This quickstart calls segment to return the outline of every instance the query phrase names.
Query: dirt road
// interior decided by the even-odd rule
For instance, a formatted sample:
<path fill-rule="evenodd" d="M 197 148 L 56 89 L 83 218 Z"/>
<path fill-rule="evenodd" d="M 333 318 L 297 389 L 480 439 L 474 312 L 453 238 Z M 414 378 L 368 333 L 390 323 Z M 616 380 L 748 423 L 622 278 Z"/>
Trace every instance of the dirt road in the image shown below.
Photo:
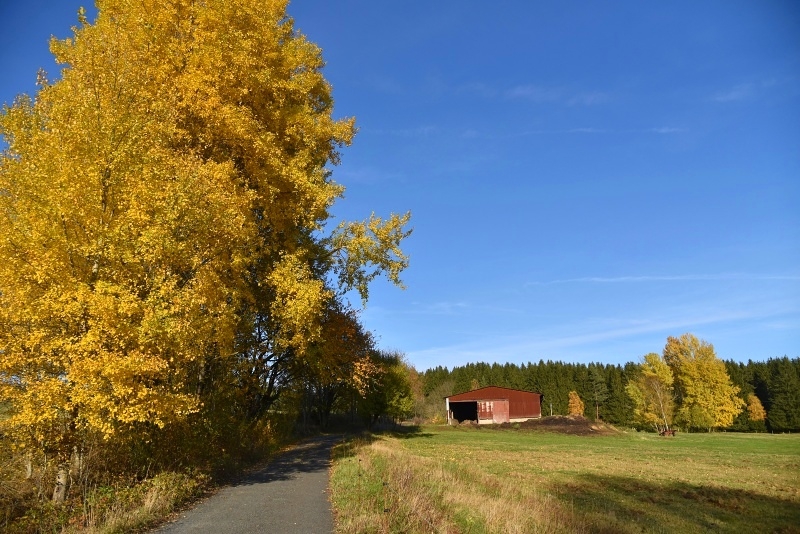
<path fill-rule="evenodd" d="M 224 488 L 192 509 L 182 513 L 177 521 L 169 523 L 154 531 L 159 534 L 218 533 L 246 534 L 283 533 L 333 533 L 333 519 L 327 492 L 331 448 L 341 438 L 336 436 L 322 436 L 301 442 L 298 446 L 277 457 L 265 467 Z"/>

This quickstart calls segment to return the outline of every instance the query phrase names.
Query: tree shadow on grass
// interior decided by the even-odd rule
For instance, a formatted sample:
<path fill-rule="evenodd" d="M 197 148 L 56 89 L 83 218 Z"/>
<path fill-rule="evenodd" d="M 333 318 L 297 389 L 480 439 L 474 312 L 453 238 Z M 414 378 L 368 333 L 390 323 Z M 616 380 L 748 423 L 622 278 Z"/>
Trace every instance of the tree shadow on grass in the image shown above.
<path fill-rule="evenodd" d="M 380 435 L 388 435 L 392 437 L 403 439 L 424 438 L 429 438 L 434 437 L 432 433 L 422 431 L 422 427 L 418 425 L 399 425 L 377 433 Z"/>
<path fill-rule="evenodd" d="M 783 499 L 737 489 L 696 485 L 683 482 L 660 483 L 624 477 L 588 474 L 555 488 L 555 492 L 562 500 L 571 504 L 576 514 L 586 521 L 591 532 L 759 532 L 800 533 L 800 504 L 795 500 Z"/>
<path fill-rule="evenodd" d="M 422 427 L 417 425 L 407 426 L 394 426 L 390 428 L 380 429 L 376 429 L 372 431 L 366 431 L 356 434 L 351 434 L 345 437 L 341 442 L 334 446 L 332 453 L 332 459 L 338 460 L 355 456 L 358 450 L 362 447 L 367 446 L 378 440 L 383 436 L 388 436 L 401 439 L 429 438 L 434 437 L 432 433 L 423 432 Z"/>

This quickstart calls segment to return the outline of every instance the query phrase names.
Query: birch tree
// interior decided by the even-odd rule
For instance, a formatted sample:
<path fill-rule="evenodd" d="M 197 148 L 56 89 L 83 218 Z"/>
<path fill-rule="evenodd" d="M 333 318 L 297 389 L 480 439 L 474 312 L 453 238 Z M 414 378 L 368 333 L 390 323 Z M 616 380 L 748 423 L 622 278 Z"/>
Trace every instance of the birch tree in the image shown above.
<path fill-rule="evenodd" d="M 643 357 L 636 375 L 626 386 L 626 390 L 633 403 L 634 421 L 647 426 L 652 425 L 657 432 L 669 431 L 672 424 L 675 406 L 673 385 L 674 379 L 671 370 L 661 356 L 655 353 L 649 353 Z"/>
<path fill-rule="evenodd" d="M 740 389 L 732 384 L 723 361 L 718 358 L 712 345 L 689 334 L 685 334 L 678 338 L 669 336 L 663 352 L 664 360 L 672 370 L 675 378 L 679 407 L 676 415 L 681 424 L 689 428 L 710 429 L 730 426 L 735 418 L 742 410 L 745 403 L 738 395 Z"/>

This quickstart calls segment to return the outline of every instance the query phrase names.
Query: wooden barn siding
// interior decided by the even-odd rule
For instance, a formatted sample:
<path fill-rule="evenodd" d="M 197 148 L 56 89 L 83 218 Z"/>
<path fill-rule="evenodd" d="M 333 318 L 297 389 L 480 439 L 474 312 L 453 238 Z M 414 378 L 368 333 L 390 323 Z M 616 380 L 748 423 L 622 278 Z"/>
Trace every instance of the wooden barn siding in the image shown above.
<path fill-rule="evenodd" d="M 509 422 L 510 418 L 510 411 L 507 399 L 497 399 L 493 400 L 478 401 L 478 414 L 479 420 L 491 420 L 495 423 Z"/>
<path fill-rule="evenodd" d="M 541 395 L 537 393 L 490 386 L 455 395 L 449 397 L 450 402 L 471 401 L 486 401 L 493 400 L 508 399 L 509 403 L 509 416 L 512 419 L 541 417 Z"/>

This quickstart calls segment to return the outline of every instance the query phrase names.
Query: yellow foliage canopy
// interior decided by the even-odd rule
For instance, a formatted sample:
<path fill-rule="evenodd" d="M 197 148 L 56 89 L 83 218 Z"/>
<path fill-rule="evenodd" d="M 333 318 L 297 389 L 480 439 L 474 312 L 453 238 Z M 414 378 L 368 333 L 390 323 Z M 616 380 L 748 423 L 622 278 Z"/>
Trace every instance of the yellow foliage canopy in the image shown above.
<path fill-rule="evenodd" d="M 585 408 L 584 403 L 581 399 L 577 392 L 570 390 L 568 400 L 568 411 L 569 415 L 583 416 Z"/>
<path fill-rule="evenodd" d="M 672 424 L 674 412 L 674 392 L 673 385 L 674 381 L 672 371 L 660 355 L 652 352 L 643 357 L 638 367 L 638 373 L 626 386 L 626 392 L 633 402 L 634 420 L 640 424 L 651 425 L 658 431 L 669 430 Z"/>
<path fill-rule="evenodd" d="M 209 364 L 231 369 L 242 339 L 256 322 L 249 314 L 268 315 L 273 328 L 272 346 L 301 353 L 320 335 L 321 310 L 334 293 L 324 283 L 329 270 L 339 274 L 342 290 L 357 288 L 366 298 L 366 283 L 384 271 L 396 284 L 407 260 L 399 248 L 408 216 L 346 224 L 326 238 L 317 238 L 342 187 L 330 180 L 326 164 L 338 162 L 338 148 L 351 142 L 355 129 L 353 119 L 333 120 L 330 88 L 320 72 L 323 62 L 319 48 L 295 32 L 285 13 L 286 1 L 210 0 L 206 1 L 98 0 L 99 19 L 90 26 L 83 17 L 72 38 L 50 43 L 58 62 L 65 65 L 60 81 L 43 83 L 34 101 L 22 96 L 0 117 L 0 131 L 10 145 L 0 160 L 0 395 L 13 403 L 12 417 L 3 424 L 19 443 L 67 452 L 75 435 L 91 431 L 109 437 L 126 424 L 164 425 L 200 409 Z"/>
<path fill-rule="evenodd" d="M 763 406 L 759 398 L 754 394 L 749 394 L 747 398 L 747 409 L 748 417 L 750 421 L 764 421 L 766 418 L 766 411 Z"/>
<path fill-rule="evenodd" d="M 680 403 L 677 415 L 681 422 L 688 427 L 709 429 L 730 426 L 735 418 L 741 411 L 745 403 L 738 395 L 740 389 L 732 384 L 724 364 L 716 355 L 712 345 L 689 334 L 685 334 L 678 338 L 669 336 L 663 353 L 664 359 L 673 371 L 677 385 L 677 391 Z"/>

